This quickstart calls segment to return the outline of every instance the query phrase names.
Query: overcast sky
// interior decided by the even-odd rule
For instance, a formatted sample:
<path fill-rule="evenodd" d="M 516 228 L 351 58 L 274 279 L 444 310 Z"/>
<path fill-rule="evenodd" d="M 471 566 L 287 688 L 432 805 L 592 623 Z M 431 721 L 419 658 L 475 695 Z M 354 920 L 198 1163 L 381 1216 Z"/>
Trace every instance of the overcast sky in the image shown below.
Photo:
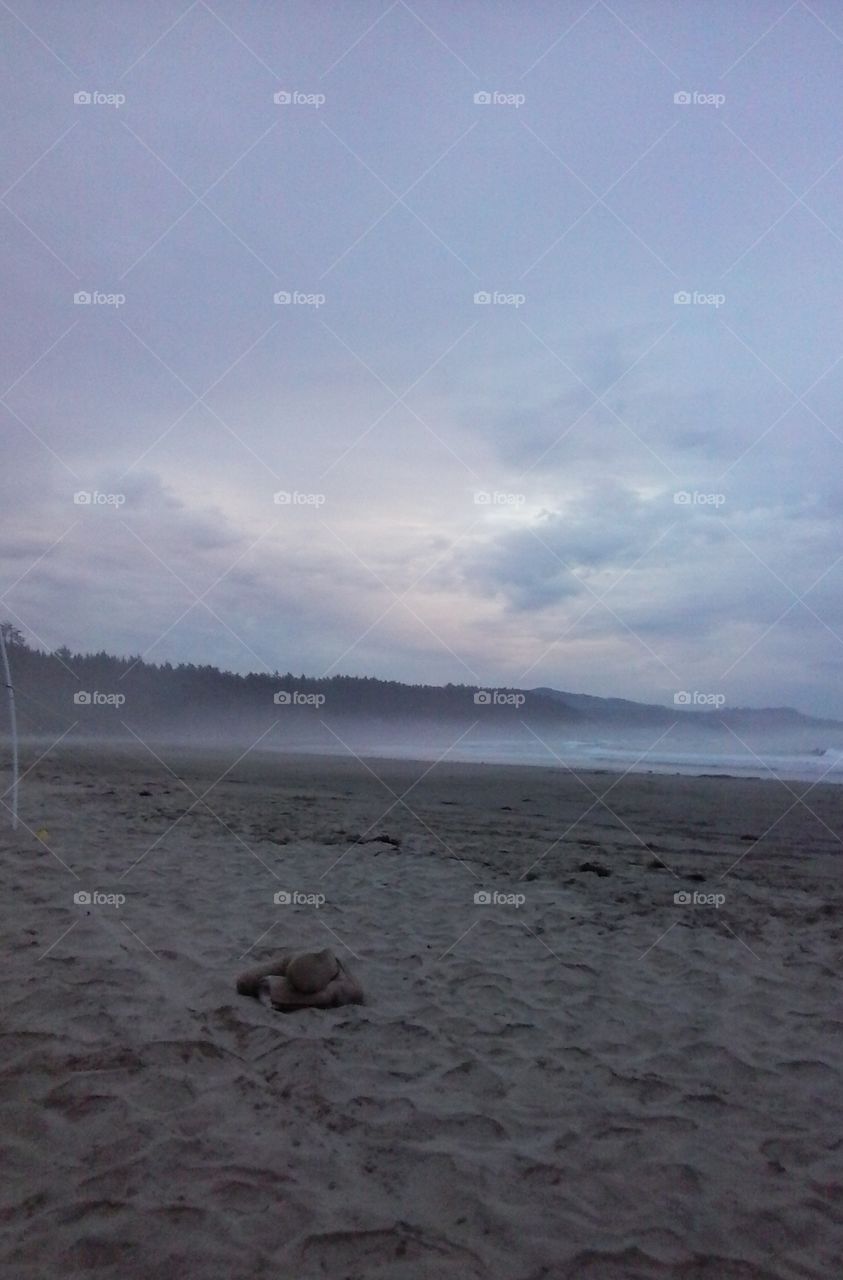
<path fill-rule="evenodd" d="M 17 0 L 0 8 L 3 78 L 2 542 L 0 612 L 38 644 L 215 663 L 232 669 L 364 674 L 414 681 L 539 686 L 670 702 L 676 689 L 723 693 L 729 704 L 783 705 L 843 716 L 843 158 L 843 11 L 838 3 L 777 0 L 564 2 L 183 0 Z"/>

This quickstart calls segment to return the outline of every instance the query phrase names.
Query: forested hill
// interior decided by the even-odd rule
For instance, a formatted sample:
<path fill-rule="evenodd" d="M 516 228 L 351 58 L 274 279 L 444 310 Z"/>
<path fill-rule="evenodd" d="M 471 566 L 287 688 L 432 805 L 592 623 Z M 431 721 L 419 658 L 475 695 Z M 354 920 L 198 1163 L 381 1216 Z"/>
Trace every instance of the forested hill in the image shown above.
<path fill-rule="evenodd" d="M 299 730 L 318 720 L 423 721 L 469 725 L 479 718 L 487 725 L 512 723 L 520 718 L 553 724 L 578 721 L 582 715 L 551 698 L 513 689 L 479 690 L 476 686 L 407 684 L 368 677 L 337 675 L 321 679 L 281 672 L 243 675 L 220 670 L 212 665 L 152 663 L 137 657 L 117 657 L 108 653 L 78 654 L 64 647 L 49 653 L 30 648 L 17 630 L 4 624 L 21 734 L 60 731 L 75 723 L 78 731 L 125 735 L 128 729 L 223 735 L 256 732 L 275 723 L 296 725 Z M 0 724 L 4 723 L 5 711 L 0 708 Z"/>
<path fill-rule="evenodd" d="M 276 737 L 290 731 L 306 739 L 317 726 L 350 721 L 390 727 L 417 725 L 467 727 L 476 723 L 491 730 L 508 729 L 522 723 L 562 731 L 578 738 L 583 731 L 606 732 L 623 724 L 629 728 L 678 724 L 687 729 L 723 732 L 725 727 L 767 730 L 840 730 L 840 722 L 814 719 L 789 708 L 758 709 L 721 707 L 712 709 L 665 706 L 561 692 L 548 688 L 529 690 L 461 685 L 408 684 L 365 676 L 310 677 L 289 672 L 235 674 L 210 665 L 151 663 L 138 656 L 120 657 L 105 653 L 72 653 L 66 646 L 50 653 L 30 647 L 16 627 L 4 622 L 21 734 L 73 733 L 127 736 L 134 732 L 229 737 L 256 735 L 274 724 Z M 7 725 L 6 712 L 0 709 L 0 728 Z"/>

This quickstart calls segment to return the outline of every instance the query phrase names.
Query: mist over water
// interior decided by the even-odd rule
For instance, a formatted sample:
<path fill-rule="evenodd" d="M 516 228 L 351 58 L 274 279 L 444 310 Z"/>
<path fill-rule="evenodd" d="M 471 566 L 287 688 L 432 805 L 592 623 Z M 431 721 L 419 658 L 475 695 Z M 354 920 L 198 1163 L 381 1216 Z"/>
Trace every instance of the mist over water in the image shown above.
<path fill-rule="evenodd" d="M 782 778 L 811 782 L 843 782 L 843 723 L 807 717 L 787 707 L 760 709 L 725 707 L 698 709 L 602 698 L 546 688 L 481 690 L 465 685 L 429 686 L 351 677 L 323 679 L 277 674 L 240 677 L 209 666 L 164 667 L 103 655 L 44 654 L 16 640 L 11 649 L 21 738 L 43 752 L 56 741 L 119 744 L 154 753 L 156 743 L 220 751 L 228 763 L 249 752 L 289 753 L 411 760 L 527 765 L 559 770 Z"/>
<path fill-rule="evenodd" d="M 336 754 L 358 754 L 362 757 L 451 761 L 478 764 L 508 764 L 545 767 L 558 770 L 623 772 L 775 778 L 832 783 L 843 781 L 843 735 L 819 734 L 759 735 L 741 742 L 725 732 L 713 741 L 711 735 L 657 730 L 645 732 L 638 728 L 616 729 L 591 737 L 542 732 L 537 736 L 524 726 L 493 733 L 475 729 L 463 734 L 421 723 L 387 726 L 360 721 L 341 725 L 314 741 L 312 734 L 297 740 L 273 740 L 272 745 L 278 750 Z"/>

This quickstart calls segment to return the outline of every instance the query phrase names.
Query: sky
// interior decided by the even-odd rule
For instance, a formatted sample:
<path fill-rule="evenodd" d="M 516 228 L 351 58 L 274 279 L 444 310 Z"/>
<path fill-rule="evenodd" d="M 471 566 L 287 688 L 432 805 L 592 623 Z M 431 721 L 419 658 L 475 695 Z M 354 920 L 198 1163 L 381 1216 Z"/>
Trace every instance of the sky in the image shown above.
<path fill-rule="evenodd" d="M 785 705 L 843 717 L 843 10 L 827 0 L 536 2 L 181 0 L 17 0 L 1 4 L 3 180 L 0 613 L 37 645 L 217 664 L 230 670 L 362 674 L 416 682 L 557 688 L 670 703 L 678 690 L 721 695 L 728 705 Z"/>

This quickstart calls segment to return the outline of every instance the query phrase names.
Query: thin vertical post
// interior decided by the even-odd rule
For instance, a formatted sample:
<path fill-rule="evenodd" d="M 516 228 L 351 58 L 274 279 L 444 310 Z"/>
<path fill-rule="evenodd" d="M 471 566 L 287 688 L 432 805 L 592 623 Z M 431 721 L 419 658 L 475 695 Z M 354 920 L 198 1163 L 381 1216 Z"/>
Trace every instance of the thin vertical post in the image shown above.
<path fill-rule="evenodd" d="M 16 830 L 18 823 L 18 749 L 15 701 L 4 631 L 0 624 L 0 644 L 6 689 L 8 693 L 9 702 L 12 748 L 12 805 L 12 828 Z"/>

